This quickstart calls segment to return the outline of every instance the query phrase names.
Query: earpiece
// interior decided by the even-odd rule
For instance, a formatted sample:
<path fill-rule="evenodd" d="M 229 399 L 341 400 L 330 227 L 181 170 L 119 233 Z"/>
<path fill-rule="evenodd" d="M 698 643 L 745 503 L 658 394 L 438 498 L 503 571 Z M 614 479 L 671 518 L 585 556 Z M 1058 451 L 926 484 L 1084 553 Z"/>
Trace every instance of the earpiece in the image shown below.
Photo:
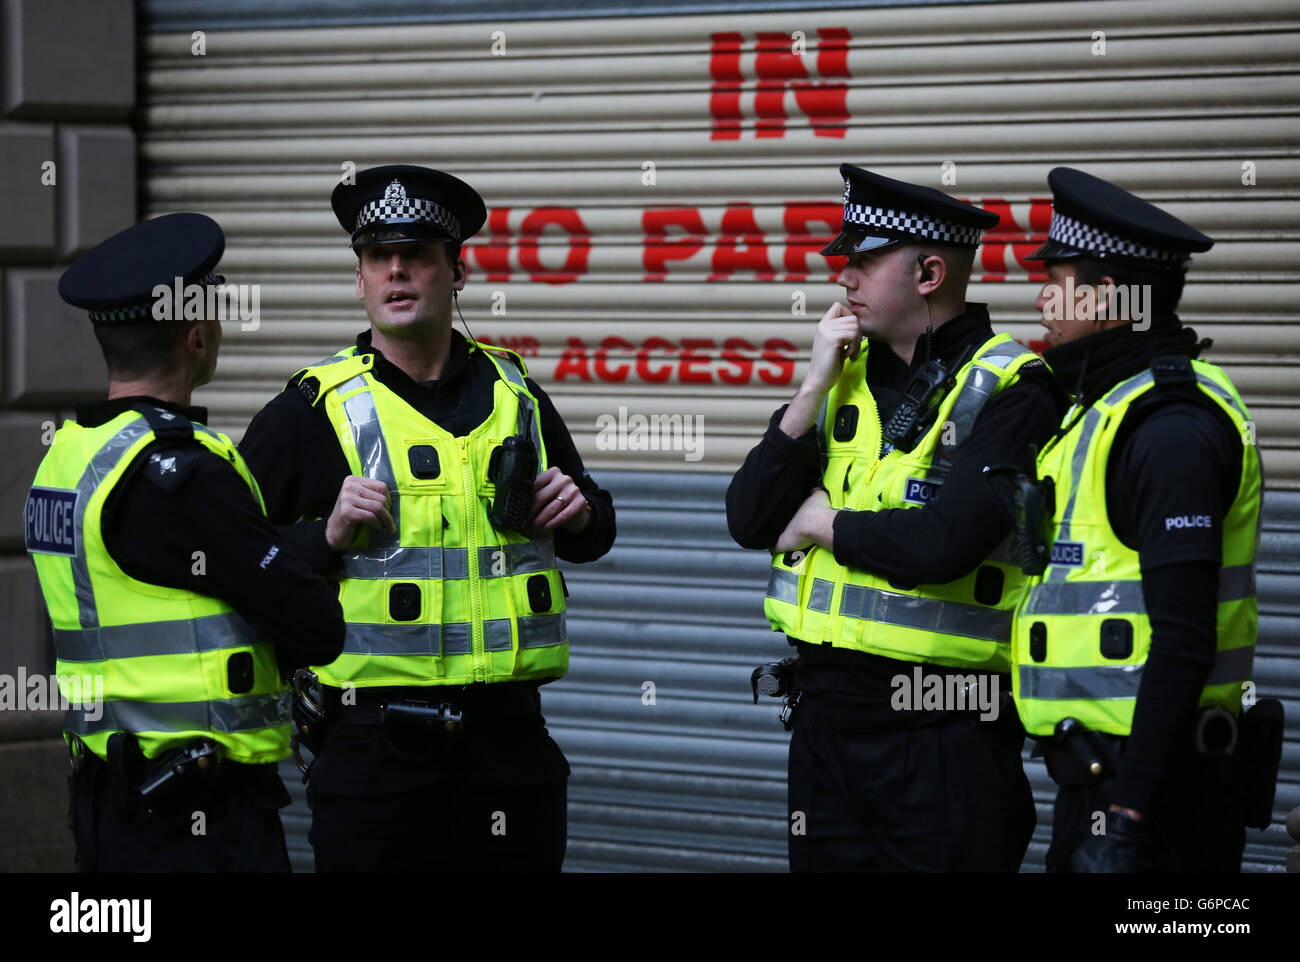
<path fill-rule="evenodd" d="M 921 281 L 926 282 L 930 280 L 930 273 L 925 263 L 926 257 L 920 254 L 917 258 L 917 262 L 922 272 Z"/>

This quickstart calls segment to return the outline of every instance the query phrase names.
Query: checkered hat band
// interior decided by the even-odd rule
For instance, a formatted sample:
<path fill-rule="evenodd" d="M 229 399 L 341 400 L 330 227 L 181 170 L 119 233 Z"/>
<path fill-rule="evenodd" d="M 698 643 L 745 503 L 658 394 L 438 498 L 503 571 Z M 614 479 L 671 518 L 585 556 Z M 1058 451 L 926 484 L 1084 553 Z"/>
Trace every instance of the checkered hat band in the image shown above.
<path fill-rule="evenodd" d="M 980 243 L 981 228 L 958 225 L 938 220 L 919 214 L 852 203 L 845 203 L 843 215 L 843 221 L 869 228 L 885 229 L 948 244 L 974 246 Z"/>
<path fill-rule="evenodd" d="M 428 223 L 443 227 L 452 237 L 462 238 L 461 228 L 457 219 L 451 212 L 431 201 L 420 198 L 407 198 L 401 201 L 383 198 L 364 205 L 358 215 L 355 230 L 360 230 L 375 223 L 404 222 Z"/>
<path fill-rule="evenodd" d="M 154 302 L 152 299 L 146 303 L 107 310 L 93 310 L 89 312 L 89 319 L 93 322 L 117 322 L 152 318 L 152 310 Z M 209 273 L 202 278 L 191 282 L 204 286 L 216 284 L 215 274 Z M 169 297 L 175 288 L 169 286 Z"/>
<path fill-rule="evenodd" d="M 1083 253 L 1102 255 L 1120 255 L 1145 260 L 1151 260 L 1173 264 L 1180 263 L 1186 259 L 1185 253 L 1150 248 L 1054 211 L 1049 227 L 1048 238 Z"/>

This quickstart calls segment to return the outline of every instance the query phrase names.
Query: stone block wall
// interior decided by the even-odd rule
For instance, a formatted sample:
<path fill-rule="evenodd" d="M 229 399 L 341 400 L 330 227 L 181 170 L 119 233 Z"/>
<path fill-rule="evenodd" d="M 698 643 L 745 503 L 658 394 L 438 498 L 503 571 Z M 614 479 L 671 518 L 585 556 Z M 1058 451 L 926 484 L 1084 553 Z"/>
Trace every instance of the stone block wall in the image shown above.
<path fill-rule="evenodd" d="M 23 547 L 22 512 L 28 488 L 55 428 L 78 402 L 104 397 L 107 386 L 104 364 L 84 313 L 66 306 L 56 292 L 59 274 L 79 254 L 137 220 L 136 139 L 131 124 L 136 92 L 135 10 L 131 0 L 0 0 L 0 231 L 0 632 L 0 872 L 73 870 L 72 841 L 66 826 L 68 766 L 60 737 L 61 712 L 27 708 L 29 689 L 17 683 L 54 672 L 53 648 L 33 566 Z"/>

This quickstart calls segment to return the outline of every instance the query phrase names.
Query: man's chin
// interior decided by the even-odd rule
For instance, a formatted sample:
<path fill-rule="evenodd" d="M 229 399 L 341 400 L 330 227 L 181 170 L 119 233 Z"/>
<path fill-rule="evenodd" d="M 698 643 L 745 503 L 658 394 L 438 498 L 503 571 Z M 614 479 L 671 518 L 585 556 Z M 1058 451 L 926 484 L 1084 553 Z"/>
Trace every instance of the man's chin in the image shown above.
<path fill-rule="evenodd" d="M 382 334 L 389 337 L 410 337 L 425 334 L 436 326 L 435 320 L 414 312 L 392 313 L 381 308 L 378 318 L 372 315 L 370 319 L 372 326 Z"/>

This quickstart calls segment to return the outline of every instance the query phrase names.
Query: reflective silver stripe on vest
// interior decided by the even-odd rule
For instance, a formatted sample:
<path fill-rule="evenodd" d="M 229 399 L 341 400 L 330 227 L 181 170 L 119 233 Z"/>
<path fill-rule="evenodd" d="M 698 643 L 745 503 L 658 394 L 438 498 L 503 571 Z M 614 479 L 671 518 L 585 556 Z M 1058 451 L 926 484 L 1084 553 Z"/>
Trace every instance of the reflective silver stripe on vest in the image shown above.
<path fill-rule="evenodd" d="M 957 455 L 959 446 L 970 434 L 976 419 L 987 402 L 997 391 L 1000 380 L 999 375 L 978 366 L 971 366 L 947 420 L 953 425 L 953 443 L 941 443 L 934 455 L 926 480 L 940 483 L 946 478 Z M 974 359 L 1004 370 L 1018 358 L 1032 353 L 1018 343 L 1013 341 L 995 345 L 985 353 L 977 355 Z"/>
<path fill-rule="evenodd" d="M 94 720 L 88 720 L 85 709 L 69 710 L 68 725 L 78 734 L 87 735 L 105 731 L 155 732 L 216 731 L 232 733 L 285 725 L 290 721 L 290 692 L 283 692 L 244 696 L 232 699 L 194 702 L 152 702 L 122 699 L 103 702 L 92 710 L 97 713 L 102 707 L 102 715 Z"/>
<path fill-rule="evenodd" d="M 330 365 L 351 359 L 356 354 L 349 354 L 339 355 L 335 354 L 307 366 L 312 368 Z"/>
<path fill-rule="evenodd" d="M 941 435 L 941 442 L 932 457 L 931 465 L 927 473 L 927 480 L 940 483 L 945 479 L 957 455 L 960 444 L 969 436 L 976 418 L 984 406 L 996 391 L 1000 380 L 998 374 L 974 365 L 968 373 L 960 389 L 960 393 L 949 415 L 948 421 L 953 427 L 951 444 Z M 942 432 L 946 432 L 947 428 L 941 425 L 937 428 Z"/>
<path fill-rule="evenodd" d="M 829 452 L 828 442 L 825 425 L 828 408 L 829 393 L 823 398 L 817 414 L 816 423 L 816 434 L 821 458 L 819 475 L 824 478 L 828 466 Z"/>
<path fill-rule="evenodd" d="M 380 480 L 387 486 L 389 495 L 389 510 L 397 530 L 392 533 L 369 530 L 371 547 L 398 547 L 400 532 L 400 498 L 386 443 L 377 413 L 372 392 L 363 392 L 347 399 L 342 404 L 359 457 L 363 476 Z"/>
<path fill-rule="evenodd" d="M 1250 680 L 1253 674 L 1254 644 L 1235 648 L 1216 651 L 1215 663 L 1206 680 L 1207 686 L 1244 682 Z"/>
<path fill-rule="evenodd" d="M 1222 387 L 1204 374 L 1197 372 L 1198 383 L 1222 399 L 1244 420 L 1248 420 L 1248 414 L 1235 399 Z"/>
<path fill-rule="evenodd" d="M 450 623 L 443 625 L 444 645 L 445 653 L 449 655 L 472 653 L 472 625 L 466 621 L 458 623 Z"/>
<path fill-rule="evenodd" d="M 463 622 L 441 625 L 401 625 L 362 623 L 348 623 L 346 630 L 343 652 L 347 654 L 412 656 L 470 654 L 472 650 L 472 636 L 470 623 Z M 545 647 L 564 643 L 567 639 L 563 613 L 525 617 L 519 620 L 520 648 Z M 511 624 L 509 619 L 491 619 L 484 623 L 485 650 L 511 650 Z"/>
<path fill-rule="evenodd" d="M 512 637 L 511 622 L 509 618 L 502 619 L 492 619 L 484 621 L 484 650 L 489 651 L 509 651 L 512 646 Z"/>
<path fill-rule="evenodd" d="M 256 639 L 253 630 L 243 618 L 233 611 L 189 620 L 164 621 L 86 629 L 55 629 L 54 636 L 57 655 L 60 661 L 75 662 L 94 662 L 107 660 L 195 653 L 255 645 Z"/>
<path fill-rule="evenodd" d="M 823 613 L 829 613 L 833 589 L 833 582 L 824 579 L 814 578 L 809 598 L 808 609 Z"/>
<path fill-rule="evenodd" d="M 1092 437 L 1102 419 L 1102 415 L 1094 406 L 1086 412 L 1080 438 L 1071 455 L 1071 470 L 1072 480 L 1070 497 L 1058 528 L 1056 541 L 1066 541 L 1070 539 L 1072 518 L 1079 491 L 1082 487 L 1078 479 L 1084 467 Z M 1051 582 L 1064 581 L 1072 570 L 1069 566 L 1049 565 L 1044 576 L 1044 581 Z"/>
<path fill-rule="evenodd" d="M 1080 700 L 1087 701 L 1124 699 L 1135 700 L 1138 694 L 1143 664 L 1111 667 L 1097 666 L 1066 668 L 1050 668 L 1020 665 L 1020 689 L 1022 698 L 1044 700 Z M 1253 666 L 1254 645 L 1217 652 L 1215 664 L 1206 681 L 1206 686 L 1243 682 L 1250 678 Z"/>
<path fill-rule="evenodd" d="M 542 448 L 532 399 L 528 395 L 524 376 L 510 359 L 499 359 L 486 351 L 501 375 L 510 383 L 520 390 L 515 393 L 517 401 L 517 433 L 528 437 L 540 455 Z"/>
<path fill-rule="evenodd" d="M 560 645 L 567 642 L 566 624 L 564 613 L 531 616 L 520 619 L 518 623 L 519 645 L 521 649 L 528 649 Z"/>
<path fill-rule="evenodd" d="M 125 425 L 97 451 L 77 482 L 78 493 L 74 517 L 77 553 L 70 561 L 79 614 L 79 622 L 83 629 L 94 629 L 100 625 L 89 568 L 84 531 L 84 518 L 89 501 L 98 486 L 116 466 L 129 448 L 151 431 L 148 421 L 137 413 L 137 419 Z"/>
<path fill-rule="evenodd" d="M 798 580 L 798 575 L 790 571 L 773 567 L 770 570 L 766 596 L 785 603 L 797 604 Z"/>
<path fill-rule="evenodd" d="M 1113 667 L 1098 666 L 1073 668 L 1050 668 L 1020 665 L 1020 698 L 1025 699 L 1050 700 L 1078 700 L 1089 701 L 1122 699 L 1136 700 L 1143 666 L 1139 664 Z"/>
<path fill-rule="evenodd" d="M 1009 643 L 1013 611 L 990 609 L 962 603 L 895 593 L 862 586 L 849 584 L 844 586 L 839 615 L 885 624 L 1000 643 Z"/>
<path fill-rule="evenodd" d="M 344 552 L 344 569 L 348 578 L 374 580 L 428 580 L 433 579 L 462 580 L 468 578 L 468 548 L 412 547 L 392 547 L 375 551 Z M 552 539 L 539 539 L 529 542 L 479 547 L 479 575 L 485 579 L 511 575 L 546 571 L 556 567 L 554 545 Z"/>
<path fill-rule="evenodd" d="M 1068 615 L 1146 614 L 1140 579 L 1119 581 L 1084 581 L 1043 583 L 1032 587 L 1025 611 L 1026 615 Z M 1236 601 L 1255 596 L 1255 570 L 1253 565 L 1228 566 L 1221 569 L 1217 599 L 1219 604 Z"/>
<path fill-rule="evenodd" d="M 441 654 L 442 628 L 452 629 L 456 625 L 422 624 L 401 625 L 368 623 L 348 623 L 346 627 L 343 654 L 380 655 L 425 655 L 436 656 Z M 463 625 L 468 635 L 468 624 Z"/>
<path fill-rule="evenodd" d="M 545 538 L 531 541 L 479 548 L 479 574 L 482 579 L 545 571 L 556 567 L 553 539 Z"/>
<path fill-rule="evenodd" d="M 468 553 L 466 548 L 414 547 L 393 547 L 376 551 L 344 552 L 344 567 L 347 578 L 373 580 L 428 580 L 433 579 L 462 580 L 468 577 Z"/>

